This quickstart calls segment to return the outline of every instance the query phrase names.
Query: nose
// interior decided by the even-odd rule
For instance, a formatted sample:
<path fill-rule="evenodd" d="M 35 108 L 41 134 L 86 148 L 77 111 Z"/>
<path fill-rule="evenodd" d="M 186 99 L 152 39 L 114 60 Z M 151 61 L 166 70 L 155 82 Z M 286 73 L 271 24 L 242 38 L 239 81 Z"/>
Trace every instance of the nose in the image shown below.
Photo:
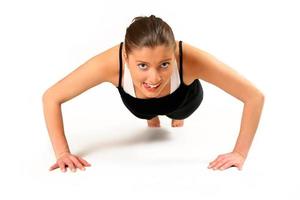
<path fill-rule="evenodd" d="M 157 70 L 153 69 L 154 70 L 150 70 L 148 77 L 148 79 L 147 83 L 152 84 L 156 84 L 160 82 L 161 81 L 161 77 L 159 73 L 158 74 Z"/>

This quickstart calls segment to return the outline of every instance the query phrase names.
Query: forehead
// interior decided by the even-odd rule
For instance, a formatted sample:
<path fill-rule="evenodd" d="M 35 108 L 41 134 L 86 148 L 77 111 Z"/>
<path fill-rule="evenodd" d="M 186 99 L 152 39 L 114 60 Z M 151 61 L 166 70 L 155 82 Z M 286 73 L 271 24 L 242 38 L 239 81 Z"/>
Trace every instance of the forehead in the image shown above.
<path fill-rule="evenodd" d="M 130 58 L 130 55 L 133 59 L 138 60 L 145 60 L 143 61 L 152 60 L 159 60 L 169 58 L 173 58 L 175 51 L 174 53 L 173 49 L 164 45 L 158 45 L 160 46 L 150 47 L 145 47 L 133 49 L 129 56 Z"/>

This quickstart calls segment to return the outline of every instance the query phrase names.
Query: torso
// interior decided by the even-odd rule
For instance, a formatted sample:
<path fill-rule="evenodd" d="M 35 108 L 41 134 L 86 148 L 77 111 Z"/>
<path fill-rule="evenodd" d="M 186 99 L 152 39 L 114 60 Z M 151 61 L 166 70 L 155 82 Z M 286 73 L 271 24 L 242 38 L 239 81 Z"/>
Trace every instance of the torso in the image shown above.
<path fill-rule="evenodd" d="M 112 66 L 113 71 L 112 75 L 109 80 L 110 84 L 111 83 L 116 87 L 118 86 L 119 82 L 119 67 L 120 69 L 119 62 L 119 45 L 116 45 L 114 49 L 117 60 Z M 190 66 L 188 66 L 187 60 L 186 62 L 183 55 L 182 61 L 183 71 L 183 81 L 186 85 L 190 85 L 194 80 L 191 75 Z M 176 49 L 176 53 L 175 55 L 177 63 L 178 70 L 180 70 L 180 66 L 179 49 L 179 41 L 176 41 L 176 45 L 177 45 Z M 164 96 L 169 94 L 170 92 L 170 86 L 169 86 L 164 90 L 162 91 L 162 95 L 161 93 L 160 96 Z M 124 57 L 122 57 L 122 79 L 123 81 L 124 71 L 124 65 L 125 67 Z M 182 51 L 184 55 L 184 41 L 182 44 Z M 136 94 L 137 97 L 141 96 L 139 95 L 141 94 Z M 123 47 L 124 49 L 124 44 Z M 122 51 L 123 53 L 123 48 Z"/>

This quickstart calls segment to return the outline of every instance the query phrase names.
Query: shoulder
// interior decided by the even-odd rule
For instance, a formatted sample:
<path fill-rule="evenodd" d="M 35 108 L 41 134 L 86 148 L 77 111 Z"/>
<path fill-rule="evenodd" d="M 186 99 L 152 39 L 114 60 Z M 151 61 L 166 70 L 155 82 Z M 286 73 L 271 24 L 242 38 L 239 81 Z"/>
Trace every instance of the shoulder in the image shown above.
<path fill-rule="evenodd" d="M 183 73 L 186 78 L 187 79 L 192 82 L 197 79 L 201 79 L 206 81 L 207 71 L 212 70 L 211 66 L 216 64 L 217 60 L 214 56 L 203 50 L 187 42 L 182 42 L 183 65 L 184 71 Z M 214 76 L 214 73 L 211 73 L 211 76 Z"/>
<path fill-rule="evenodd" d="M 198 48 L 186 43 L 183 43 L 183 58 L 184 66 L 187 72 L 192 79 L 200 79 L 212 84 L 216 86 L 235 97 L 243 101 L 243 102 L 257 94 L 263 96 L 261 91 L 258 90 L 253 84 L 237 71 L 220 60 L 215 56 L 211 54 L 204 50 Z"/>
<path fill-rule="evenodd" d="M 78 67 L 62 79 L 46 90 L 43 98 L 50 97 L 55 100 L 59 102 L 64 102 L 71 99 L 89 89 L 104 82 L 111 82 L 117 70 L 118 64 L 118 49 L 119 45 L 116 45 L 92 57 L 83 63 Z"/>
<path fill-rule="evenodd" d="M 118 86 L 119 68 L 120 67 L 119 60 L 119 51 L 121 46 L 121 42 L 120 42 L 116 44 L 102 53 L 103 60 L 105 60 L 107 66 L 105 72 L 106 70 L 107 79 L 106 81 L 113 84 L 113 85 L 117 87 Z M 102 62 L 101 58 L 100 60 L 99 58 L 99 62 Z M 124 44 L 123 47 L 124 49 Z M 122 60 L 123 62 L 123 59 Z M 123 65 L 124 67 L 124 64 Z"/>

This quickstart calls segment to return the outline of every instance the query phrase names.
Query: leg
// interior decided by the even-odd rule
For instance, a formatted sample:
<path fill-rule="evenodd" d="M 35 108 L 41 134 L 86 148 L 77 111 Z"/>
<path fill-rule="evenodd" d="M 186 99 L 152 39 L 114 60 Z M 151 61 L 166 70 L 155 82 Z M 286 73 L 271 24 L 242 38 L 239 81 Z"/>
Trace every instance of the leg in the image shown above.
<path fill-rule="evenodd" d="M 184 120 L 182 119 L 172 119 L 172 124 L 171 122 L 172 127 L 182 127 L 184 123 Z"/>
<path fill-rule="evenodd" d="M 158 116 L 152 118 L 148 120 L 147 119 L 148 127 L 160 127 L 160 121 Z"/>

